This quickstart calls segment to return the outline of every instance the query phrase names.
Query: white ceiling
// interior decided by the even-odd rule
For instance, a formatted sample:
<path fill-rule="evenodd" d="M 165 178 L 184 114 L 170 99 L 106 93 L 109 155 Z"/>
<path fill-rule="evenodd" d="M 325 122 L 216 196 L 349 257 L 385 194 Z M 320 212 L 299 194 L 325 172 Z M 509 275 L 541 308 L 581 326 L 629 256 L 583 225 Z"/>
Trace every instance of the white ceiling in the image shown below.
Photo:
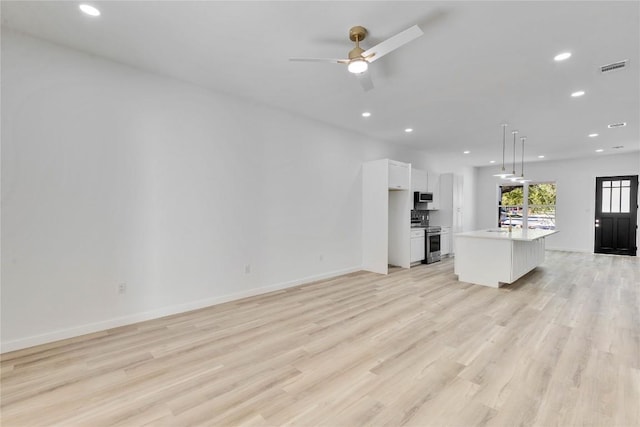
<path fill-rule="evenodd" d="M 502 121 L 528 137 L 526 160 L 551 159 L 600 155 L 594 149 L 603 148 L 605 153 L 640 150 L 640 81 L 638 69 L 640 58 L 640 3 L 633 1 L 510 2 L 344 1 L 283 2 L 201 1 L 90 1 L 103 12 L 97 19 L 80 14 L 76 1 L 2 1 L 2 25 L 123 63 L 263 103 L 387 141 L 460 158 L 460 164 L 484 166 L 491 160 L 501 161 Z M 359 24 L 369 29 L 369 38 L 362 43 L 365 49 L 415 24 L 421 26 L 425 35 L 370 65 L 376 89 L 365 93 L 343 65 L 323 63 L 299 63 L 287 61 L 291 56 L 344 57 L 353 45 L 348 39 L 348 28 Z M 629 58 L 629 68 L 602 75 L 598 66 Z M 553 62 L 553 56 L 565 50 L 574 55 L 565 62 Z M 626 128 L 608 129 L 606 124 L 627 121 Z M 573 99 L 569 94 L 582 88 L 587 95 Z M 360 116 L 365 109 L 373 114 L 368 120 Z M 402 131 L 408 126 L 416 130 L 409 135 Z M 592 131 L 601 134 L 596 138 L 587 138 Z"/>

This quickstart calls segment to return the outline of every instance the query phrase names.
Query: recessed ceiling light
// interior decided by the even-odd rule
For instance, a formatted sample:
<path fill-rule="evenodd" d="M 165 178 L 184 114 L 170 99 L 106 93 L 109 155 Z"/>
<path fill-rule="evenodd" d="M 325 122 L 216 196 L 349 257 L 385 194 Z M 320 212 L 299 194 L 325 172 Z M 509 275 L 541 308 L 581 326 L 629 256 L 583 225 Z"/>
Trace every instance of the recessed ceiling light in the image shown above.
<path fill-rule="evenodd" d="M 465 154 L 470 154 L 470 151 L 468 150 L 466 150 L 462 153 Z"/>
<path fill-rule="evenodd" d="M 411 128 L 407 128 L 404 130 L 406 133 L 410 133 L 413 132 L 413 129 Z"/>
<path fill-rule="evenodd" d="M 79 4 L 79 9 L 84 13 L 88 15 L 96 17 L 101 15 L 100 11 L 96 8 L 90 5 L 86 4 Z"/>
<path fill-rule="evenodd" d="M 586 92 L 581 90 L 579 91 L 574 92 L 570 95 L 573 97 L 579 97 L 584 95 L 585 93 Z"/>
<path fill-rule="evenodd" d="M 594 151 L 599 153 L 605 151 L 602 149 L 597 149 Z"/>
<path fill-rule="evenodd" d="M 546 157 L 543 155 L 540 155 L 537 157 L 541 159 L 544 158 Z"/>
<path fill-rule="evenodd" d="M 572 56 L 570 52 L 564 52 L 555 56 L 554 59 L 556 61 L 562 61 L 567 59 Z"/>
<path fill-rule="evenodd" d="M 599 136 L 599 134 L 597 133 L 592 133 L 587 136 L 593 138 Z"/>
<path fill-rule="evenodd" d="M 491 161 L 488 162 L 492 164 L 496 163 L 496 161 L 495 160 L 491 160 Z"/>
<path fill-rule="evenodd" d="M 362 115 L 362 117 L 370 117 L 371 115 L 371 113 L 369 112 L 363 112 Z"/>

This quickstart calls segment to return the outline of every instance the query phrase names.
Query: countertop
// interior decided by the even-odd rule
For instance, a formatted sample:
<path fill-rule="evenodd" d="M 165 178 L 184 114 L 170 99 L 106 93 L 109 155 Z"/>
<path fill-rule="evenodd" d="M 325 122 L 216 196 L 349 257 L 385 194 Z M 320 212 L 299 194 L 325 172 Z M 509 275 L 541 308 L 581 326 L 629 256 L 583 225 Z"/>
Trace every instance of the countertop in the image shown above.
<path fill-rule="evenodd" d="M 456 233 L 455 236 L 478 238 L 504 240 L 533 241 L 557 233 L 557 230 L 527 229 L 513 229 L 510 234 L 507 229 L 488 229 L 486 230 L 482 230 L 459 233 Z"/>

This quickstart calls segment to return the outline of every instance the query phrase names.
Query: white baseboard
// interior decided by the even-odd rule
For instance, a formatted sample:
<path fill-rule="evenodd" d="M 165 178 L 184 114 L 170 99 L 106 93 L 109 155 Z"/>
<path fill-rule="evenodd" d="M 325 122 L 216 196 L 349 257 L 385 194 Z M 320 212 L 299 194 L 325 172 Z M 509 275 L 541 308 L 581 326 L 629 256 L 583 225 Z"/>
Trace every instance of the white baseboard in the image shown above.
<path fill-rule="evenodd" d="M 591 250 L 587 250 L 575 248 L 552 247 L 551 247 L 547 245 L 546 250 L 558 251 L 569 252 L 589 253 L 593 253 L 593 251 Z"/>
<path fill-rule="evenodd" d="M 297 286 L 303 284 L 347 274 L 361 270 L 361 266 L 357 266 L 330 272 L 248 290 L 240 292 L 161 308 L 106 320 L 53 331 L 42 334 L 0 343 L 0 353 L 5 353 L 52 342 L 76 337 L 87 334 L 104 331 L 109 329 L 199 309 L 215 305 Z"/>

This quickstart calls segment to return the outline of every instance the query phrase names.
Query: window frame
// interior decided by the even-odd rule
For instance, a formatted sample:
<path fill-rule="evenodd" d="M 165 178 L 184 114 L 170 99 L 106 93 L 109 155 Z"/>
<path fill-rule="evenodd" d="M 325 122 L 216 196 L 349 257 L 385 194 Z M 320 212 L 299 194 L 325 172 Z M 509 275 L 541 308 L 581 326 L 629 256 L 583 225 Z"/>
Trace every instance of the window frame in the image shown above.
<path fill-rule="evenodd" d="M 527 229 L 545 229 L 556 230 L 557 196 L 557 181 L 537 181 L 539 182 L 515 183 L 502 183 L 498 185 L 498 193 L 499 197 L 498 204 L 498 219 L 497 223 L 499 228 L 506 228 L 510 226 L 517 228 L 522 228 L 526 225 Z M 553 184 L 555 195 L 555 204 L 529 204 L 530 191 L 530 187 L 541 184 Z M 518 187 L 522 188 L 522 204 L 510 205 L 503 205 L 503 187 Z M 531 225 L 531 219 L 533 213 L 536 219 L 540 219 L 541 225 Z M 515 215 L 505 216 L 506 212 L 516 213 Z M 531 211 L 533 210 L 543 210 L 542 214 Z"/>

